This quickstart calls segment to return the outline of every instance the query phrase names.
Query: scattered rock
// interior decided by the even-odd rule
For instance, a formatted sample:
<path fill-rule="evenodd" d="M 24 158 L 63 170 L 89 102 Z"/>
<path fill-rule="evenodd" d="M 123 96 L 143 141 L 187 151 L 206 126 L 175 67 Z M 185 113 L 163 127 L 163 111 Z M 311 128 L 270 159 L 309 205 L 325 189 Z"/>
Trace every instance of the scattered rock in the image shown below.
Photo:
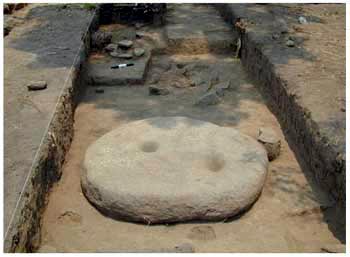
<path fill-rule="evenodd" d="M 142 48 L 135 48 L 133 51 L 134 56 L 139 57 L 143 56 L 145 54 L 145 50 Z"/>
<path fill-rule="evenodd" d="M 171 81 L 171 86 L 177 88 L 182 88 L 185 86 L 181 86 L 183 85 L 178 81 L 173 81 L 172 83 Z"/>
<path fill-rule="evenodd" d="M 178 253 L 194 253 L 195 251 L 194 247 L 189 243 L 181 243 L 183 244 L 176 245 L 174 248 L 175 252 Z"/>
<path fill-rule="evenodd" d="M 104 89 L 102 88 L 96 88 L 95 91 L 97 93 L 104 93 Z"/>
<path fill-rule="evenodd" d="M 139 31 L 137 32 L 136 33 L 136 38 L 142 38 L 146 35 L 144 34 L 146 33 Z"/>
<path fill-rule="evenodd" d="M 284 19 L 280 18 L 278 18 L 275 23 L 275 27 L 279 29 L 277 30 L 281 31 L 279 32 L 283 34 L 288 33 L 289 29 L 288 30 L 288 25 Z"/>
<path fill-rule="evenodd" d="M 307 24 L 308 22 L 306 18 L 302 16 L 301 15 L 298 19 L 298 22 L 301 24 Z"/>
<path fill-rule="evenodd" d="M 129 48 L 133 46 L 133 42 L 130 40 L 123 40 L 118 42 L 118 46 L 122 48 Z"/>
<path fill-rule="evenodd" d="M 290 47 L 294 47 L 295 46 L 295 42 L 294 41 L 289 39 L 289 40 L 286 41 L 286 46 Z"/>
<path fill-rule="evenodd" d="M 60 220 L 66 222 L 77 223 L 81 223 L 82 219 L 81 215 L 73 211 L 65 211 L 65 212 L 61 214 L 58 218 L 58 220 Z"/>
<path fill-rule="evenodd" d="M 204 241 L 212 240 L 216 239 L 216 235 L 214 229 L 210 226 L 195 226 L 197 227 L 193 227 L 187 237 L 191 239 Z"/>
<path fill-rule="evenodd" d="M 280 38 L 280 35 L 276 33 L 273 33 L 272 35 L 272 39 L 277 40 Z"/>
<path fill-rule="evenodd" d="M 91 38 L 91 43 L 93 48 L 102 49 L 103 49 L 103 47 L 111 42 L 112 38 L 112 33 L 110 32 L 98 31 L 94 33 Z"/>
<path fill-rule="evenodd" d="M 118 45 L 116 44 L 108 44 L 104 49 L 106 50 L 104 51 L 111 52 L 116 51 L 118 47 Z"/>
<path fill-rule="evenodd" d="M 110 55 L 110 56 L 114 57 L 118 57 L 119 55 L 119 53 L 115 51 L 113 51 L 109 53 Z"/>
<path fill-rule="evenodd" d="M 126 59 L 132 59 L 133 57 L 133 55 L 128 53 L 120 53 L 122 54 L 117 54 L 118 59 L 119 58 Z"/>
<path fill-rule="evenodd" d="M 145 24 L 137 22 L 136 24 L 135 22 L 135 28 L 138 29 L 139 29 L 145 26 Z"/>
<path fill-rule="evenodd" d="M 330 245 L 326 245 L 321 248 L 321 249 L 323 252 L 332 253 L 344 253 L 346 252 L 346 248 L 345 244 L 328 244 Z"/>
<path fill-rule="evenodd" d="M 279 156 L 281 147 L 281 141 L 278 137 L 276 133 L 270 128 L 260 128 L 258 134 L 258 141 L 263 144 L 268 154 L 268 158 L 270 162 L 271 161 L 275 159 Z"/>
<path fill-rule="evenodd" d="M 157 84 L 159 81 L 161 77 L 162 76 L 158 73 L 153 73 L 151 76 L 150 81 L 149 79 L 149 84 Z"/>
<path fill-rule="evenodd" d="M 214 86 L 215 87 L 215 91 L 218 96 L 223 97 L 224 95 L 224 91 L 228 90 L 230 87 L 230 81 L 225 81 L 227 82 L 222 82 Z"/>
<path fill-rule="evenodd" d="M 31 91 L 38 90 L 42 90 L 47 88 L 47 82 L 45 81 L 34 81 L 30 82 L 27 86 L 28 90 Z"/>
<path fill-rule="evenodd" d="M 159 69 L 163 71 L 168 71 L 170 70 L 172 66 L 171 62 L 167 59 L 163 59 L 156 61 L 153 65 L 153 67 Z"/>
<path fill-rule="evenodd" d="M 212 91 L 208 92 L 199 98 L 197 102 L 194 104 L 200 106 L 215 105 L 219 103 L 220 103 L 221 99 L 216 93 L 215 91 Z"/>
<path fill-rule="evenodd" d="M 167 95 L 171 92 L 166 88 L 155 85 L 150 85 L 149 88 L 149 94 L 152 95 Z"/>

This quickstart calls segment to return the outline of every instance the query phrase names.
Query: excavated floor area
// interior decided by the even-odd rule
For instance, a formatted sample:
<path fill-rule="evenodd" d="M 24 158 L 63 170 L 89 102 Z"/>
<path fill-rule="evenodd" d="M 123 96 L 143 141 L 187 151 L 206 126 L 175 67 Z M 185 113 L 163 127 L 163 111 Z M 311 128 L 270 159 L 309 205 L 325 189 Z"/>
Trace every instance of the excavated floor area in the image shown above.
<path fill-rule="evenodd" d="M 285 139 L 277 120 L 267 107 L 256 86 L 248 78 L 239 60 L 233 58 L 233 53 L 217 55 L 210 52 L 205 54 L 191 55 L 171 54 L 153 55 L 145 82 L 130 86 L 99 86 L 105 91 L 99 94 L 93 85 L 87 85 L 86 92 L 76 110 L 75 117 L 74 137 L 71 148 L 67 155 L 61 180 L 52 190 L 47 208 L 43 218 L 42 241 L 39 252 L 179 252 L 183 251 L 202 252 L 320 252 L 323 247 L 340 243 L 329 229 L 327 222 L 327 207 L 331 204 L 324 194 L 316 189 L 306 170 L 301 169 Z M 279 135 L 282 144 L 280 157 L 269 163 L 268 176 L 261 196 L 250 210 L 240 216 L 219 222 L 194 222 L 159 225 L 146 225 L 114 220 L 103 215 L 88 202 L 81 191 L 80 176 L 85 153 L 90 144 L 106 133 L 129 122 L 157 116 L 184 116 L 238 129 L 242 132 L 256 138 L 260 127 L 270 127 Z M 211 76 L 217 76 L 220 81 L 231 81 L 231 88 L 227 91 L 219 104 L 203 106 L 193 104 L 205 93 Z M 153 84 L 156 76 L 161 76 L 158 84 L 167 85 L 170 91 L 169 95 L 149 95 L 148 85 Z M 156 45 L 159 38 L 166 37 L 159 28 L 147 27 L 143 29 L 154 36 L 151 44 Z M 174 82 L 185 84 L 189 81 L 196 81 L 196 86 L 175 87 Z M 218 14 L 207 6 L 204 11 L 214 16 Z M 171 20 L 171 11 L 166 18 Z M 199 24 L 197 20 L 195 26 Z"/>

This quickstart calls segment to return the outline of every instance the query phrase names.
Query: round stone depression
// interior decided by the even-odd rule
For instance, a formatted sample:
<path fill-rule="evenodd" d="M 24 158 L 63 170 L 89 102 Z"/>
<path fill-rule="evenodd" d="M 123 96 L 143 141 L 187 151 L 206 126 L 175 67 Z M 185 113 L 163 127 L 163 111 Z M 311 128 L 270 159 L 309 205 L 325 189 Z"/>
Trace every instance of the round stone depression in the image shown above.
<path fill-rule="evenodd" d="M 261 192 L 267 172 L 268 161 L 265 149 L 254 139 L 232 128 L 221 127 L 212 123 L 183 117 L 157 117 L 128 123 L 106 134 L 93 143 L 86 152 L 82 177 L 82 189 L 88 200 L 99 210 L 110 217 L 149 224 L 177 222 L 192 220 L 221 220 L 235 215 L 246 209 L 255 202 Z"/>

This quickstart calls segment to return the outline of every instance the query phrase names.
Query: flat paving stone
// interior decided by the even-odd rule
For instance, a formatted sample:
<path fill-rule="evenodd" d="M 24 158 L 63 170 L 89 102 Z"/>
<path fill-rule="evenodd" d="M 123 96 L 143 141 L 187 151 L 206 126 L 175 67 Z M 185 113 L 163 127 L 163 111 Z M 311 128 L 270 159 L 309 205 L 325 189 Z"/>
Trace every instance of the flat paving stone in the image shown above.
<path fill-rule="evenodd" d="M 88 71 L 89 76 L 89 80 L 91 84 L 98 85 L 113 86 L 117 85 L 138 84 L 143 83 L 145 79 L 150 61 L 151 54 L 149 53 L 141 57 L 136 60 L 130 60 L 116 59 L 111 57 L 107 57 L 102 61 L 97 61 L 90 58 L 89 63 Z M 124 64 L 131 63 L 134 65 L 118 69 L 111 69 L 112 66 L 119 64 Z"/>
<path fill-rule="evenodd" d="M 192 220 L 222 220 L 246 210 L 258 197 L 264 184 L 267 172 L 268 161 L 265 149 L 254 139 L 232 128 L 221 127 L 212 123 L 183 117 L 156 117 L 129 123 L 106 134 L 93 143 L 88 149 L 85 156 L 82 183 L 83 191 L 88 200 L 107 216 L 149 224 L 185 221 Z"/>

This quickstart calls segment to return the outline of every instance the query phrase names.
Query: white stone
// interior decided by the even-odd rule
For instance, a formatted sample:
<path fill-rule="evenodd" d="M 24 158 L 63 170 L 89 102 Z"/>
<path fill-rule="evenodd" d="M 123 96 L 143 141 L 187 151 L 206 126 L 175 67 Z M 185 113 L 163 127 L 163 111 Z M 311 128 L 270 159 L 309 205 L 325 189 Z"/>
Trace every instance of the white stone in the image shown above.
<path fill-rule="evenodd" d="M 123 40 L 118 42 L 118 46 L 125 48 L 129 48 L 132 47 L 133 43 L 133 41 L 129 40 Z"/>
<path fill-rule="evenodd" d="M 142 48 L 135 48 L 133 51 L 134 56 L 139 57 L 143 56 L 145 54 L 145 50 Z"/>
<path fill-rule="evenodd" d="M 270 128 L 260 128 L 258 132 L 258 141 L 263 144 L 268 154 L 268 157 L 270 161 L 274 160 L 275 159 L 279 156 L 281 147 L 281 141 L 275 132 Z"/>
<path fill-rule="evenodd" d="M 148 224 L 173 222 L 191 220 L 221 220 L 239 213 L 249 207 L 258 197 L 262 189 L 266 177 L 268 161 L 265 149 L 254 139 L 232 128 L 221 127 L 212 123 L 181 117 L 157 117 L 138 121 L 126 124 L 106 134 L 93 143 L 88 149 L 85 155 L 82 176 L 82 187 L 85 195 L 100 211 L 109 216 Z"/>

